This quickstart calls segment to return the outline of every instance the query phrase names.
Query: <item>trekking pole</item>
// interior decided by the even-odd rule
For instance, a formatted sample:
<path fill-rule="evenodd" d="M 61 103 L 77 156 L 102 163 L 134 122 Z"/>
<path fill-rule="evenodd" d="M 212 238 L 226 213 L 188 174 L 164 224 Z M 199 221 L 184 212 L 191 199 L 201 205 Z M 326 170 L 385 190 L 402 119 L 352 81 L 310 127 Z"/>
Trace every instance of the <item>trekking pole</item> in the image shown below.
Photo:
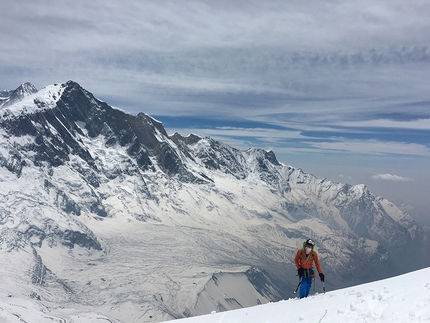
<path fill-rule="evenodd" d="M 313 286 L 313 292 L 315 292 L 315 287 L 316 283 L 315 276 L 312 280 Z"/>
<path fill-rule="evenodd" d="M 300 277 L 300 280 L 297 286 L 294 291 L 294 293 L 298 293 L 297 292 L 302 282 L 302 279 L 304 278 Z"/>
<path fill-rule="evenodd" d="M 323 288 L 323 292 L 325 293 L 326 292 L 325 285 L 324 281 L 322 282 Z"/>

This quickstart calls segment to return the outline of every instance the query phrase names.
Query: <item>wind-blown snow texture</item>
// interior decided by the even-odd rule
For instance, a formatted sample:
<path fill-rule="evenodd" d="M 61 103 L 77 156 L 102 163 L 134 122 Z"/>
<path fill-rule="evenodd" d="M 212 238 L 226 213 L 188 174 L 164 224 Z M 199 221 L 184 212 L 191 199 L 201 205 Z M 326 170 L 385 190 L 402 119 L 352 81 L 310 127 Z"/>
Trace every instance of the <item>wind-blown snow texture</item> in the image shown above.
<path fill-rule="evenodd" d="M 153 322 L 251 306 L 290 298 L 296 284 L 294 254 L 305 238 L 315 238 L 329 290 L 370 281 L 429 266 L 429 255 L 422 252 L 429 242 L 428 232 L 386 199 L 374 195 L 363 185 L 352 186 L 318 178 L 301 170 L 278 162 L 273 152 L 258 149 L 238 150 L 212 139 L 176 134 L 168 136 L 161 123 L 142 113 L 134 116 L 110 107 L 74 82 L 49 86 L 37 92 L 28 84 L 24 88 L 29 90 L 3 91 L 0 113 L 0 244 L 3 273 L 0 278 L 0 289 L 7 295 L 38 302 L 47 312 L 60 308 L 85 308 L 123 322 Z"/>

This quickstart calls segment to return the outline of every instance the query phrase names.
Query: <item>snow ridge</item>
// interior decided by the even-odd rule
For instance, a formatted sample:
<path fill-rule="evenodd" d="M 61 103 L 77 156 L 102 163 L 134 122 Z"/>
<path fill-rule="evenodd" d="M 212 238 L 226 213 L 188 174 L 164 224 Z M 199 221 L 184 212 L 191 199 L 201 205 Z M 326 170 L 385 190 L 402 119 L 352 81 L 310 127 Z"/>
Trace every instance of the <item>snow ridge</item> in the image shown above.
<path fill-rule="evenodd" d="M 21 85 L 16 89 L 12 91 L 0 91 L 0 109 L 5 106 L 11 105 L 15 103 L 20 101 L 26 97 L 31 95 L 37 92 L 37 90 L 32 84 L 27 82 Z"/>
<path fill-rule="evenodd" d="M 25 83 L 15 90 L 0 106 L 0 117 L 4 119 L 9 118 L 15 118 L 27 114 L 32 114 L 38 111 L 46 109 L 54 109 L 58 100 L 61 96 L 64 86 L 56 84 L 48 86 L 38 92 L 31 83 Z"/>

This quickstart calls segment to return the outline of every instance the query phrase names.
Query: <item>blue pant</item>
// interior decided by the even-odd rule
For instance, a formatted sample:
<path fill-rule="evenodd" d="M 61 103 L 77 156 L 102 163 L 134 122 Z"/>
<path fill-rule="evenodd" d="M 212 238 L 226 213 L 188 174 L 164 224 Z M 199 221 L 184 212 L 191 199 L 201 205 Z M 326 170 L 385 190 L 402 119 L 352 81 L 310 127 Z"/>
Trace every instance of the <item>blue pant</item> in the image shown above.
<path fill-rule="evenodd" d="M 302 298 L 307 297 L 310 293 L 311 288 L 312 284 L 312 276 L 308 277 L 302 277 L 302 279 L 300 287 L 300 298 Z"/>

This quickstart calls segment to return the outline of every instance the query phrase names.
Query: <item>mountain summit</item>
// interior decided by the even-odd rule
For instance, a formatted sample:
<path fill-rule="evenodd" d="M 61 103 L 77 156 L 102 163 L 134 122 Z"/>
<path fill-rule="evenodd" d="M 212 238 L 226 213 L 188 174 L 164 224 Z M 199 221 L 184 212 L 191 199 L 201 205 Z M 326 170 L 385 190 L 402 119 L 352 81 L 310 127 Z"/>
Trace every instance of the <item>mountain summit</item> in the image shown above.
<path fill-rule="evenodd" d="M 14 104 L 15 103 L 20 101 L 26 97 L 33 94 L 37 92 L 37 89 L 30 83 L 26 82 L 21 85 L 16 89 L 12 91 L 0 91 L 0 107 Z"/>
<path fill-rule="evenodd" d="M 125 322 L 157 321 L 249 306 L 290 297 L 297 281 L 293 260 L 295 252 L 309 236 L 316 241 L 328 288 L 339 288 L 391 276 L 430 265 L 430 257 L 422 251 L 429 242 L 429 233 L 387 199 L 372 194 L 365 186 L 336 183 L 308 174 L 297 168 L 280 163 L 273 152 L 259 149 L 239 150 L 208 137 L 202 138 L 195 134 L 185 137 L 177 133 L 169 136 L 160 122 L 143 113 L 132 115 L 111 107 L 74 82 L 55 84 L 38 91 L 3 91 L 0 112 L 0 243 L 4 268 L 15 268 L 4 273 L 11 285 L 3 284 L 3 290 L 41 300 L 46 308 L 61 306 L 89 306 L 106 315 Z M 10 103 L 13 92 L 18 99 Z"/>

